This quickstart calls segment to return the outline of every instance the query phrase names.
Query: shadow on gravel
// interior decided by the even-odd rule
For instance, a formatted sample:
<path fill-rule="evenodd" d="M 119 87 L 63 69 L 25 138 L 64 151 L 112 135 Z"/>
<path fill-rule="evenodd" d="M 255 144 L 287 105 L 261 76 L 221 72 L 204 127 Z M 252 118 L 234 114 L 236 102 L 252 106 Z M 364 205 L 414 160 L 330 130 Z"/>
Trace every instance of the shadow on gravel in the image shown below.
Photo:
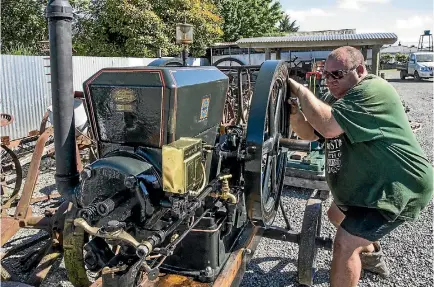
<path fill-rule="evenodd" d="M 297 260 L 287 258 L 283 257 L 267 257 L 265 258 L 254 258 L 249 262 L 248 267 L 249 272 L 245 273 L 244 278 L 247 279 L 245 282 L 250 282 L 255 281 L 258 285 L 255 286 L 272 286 L 270 285 L 265 285 L 261 284 L 266 282 L 270 283 L 271 281 L 273 286 L 286 286 L 291 282 L 296 282 L 298 274 L 297 271 L 284 271 L 283 269 L 289 264 L 297 265 Z M 315 276 L 314 284 L 318 284 L 327 283 L 329 275 L 329 270 L 323 269 L 318 269 Z M 264 271 L 260 266 L 260 265 L 268 262 L 278 262 L 275 266 L 267 271 Z M 257 282 L 256 279 L 259 279 L 260 282 Z M 298 284 L 294 285 L 298 287 Z M 249 277 L 251 277 L 249 281 Z"/>
<path fill-rule="evenodd" d="M 15 238 L 10 240 L 5 244 L 1 247 L 7 249 L 18 245 L 25 244 L 31 241 L 41 237 L 47 234 L 47 232 L 43 230 L 40 230 L 40 231 L 36 233 L 29 236 Z"/>
<path fill-rule="evenodd" d="M 53 184 L 46 186 L 40 189 L 39 192 L 46 195 L 52 194 L 56 189 L 56 184 Z"/>

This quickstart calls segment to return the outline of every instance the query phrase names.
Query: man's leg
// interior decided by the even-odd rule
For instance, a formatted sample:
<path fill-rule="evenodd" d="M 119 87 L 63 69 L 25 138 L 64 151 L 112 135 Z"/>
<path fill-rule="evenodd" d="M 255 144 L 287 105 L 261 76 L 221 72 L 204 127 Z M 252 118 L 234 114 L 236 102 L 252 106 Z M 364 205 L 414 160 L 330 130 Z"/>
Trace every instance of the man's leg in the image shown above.
<path fill-rule="evenodd" d="M 345 214 L 339 209 L 335 203 L 333 201 L 330 207 L 327 212 L 328 217 L 331 223 L 338 229 L 341 223 L 344 219 L 345 218 Z"/>
<path fill-rule="evenodd" d="M 333 201 L 330 207 L 327 212 L 328 217 L 331 223 L 332 223 L 338 230 L 340 225 L 345 218 L 345 214 L 340 210 L 334 202 Z M 375 248 L 373 244 L 372 243 L 367 246 L 362 247 L 362 252 L 374 252 Z"/>
<path fill-rule="evenodd" d="M 361 266 L 360 254 L 365 246 L 369 246 L 372 242 L 362 238 L 350 234 L 341 227 L 339 227 L 334 241 L 331 274 L 331 287 L 350 287 L 357 286 L 360 278 Z"/>
<path fill-rule="evenodd" d="M 405 221 L 399 220 L 390 223 L 378 210 L 369 208 L 357 207 L 350 207 L 344 211 L 346 217 L 340 223 L 335 239 L 332 264 L 332 281 L 337 283 L 331 286 L 356 286 L 359 278 L 362 265 L 364 269 L 380 275 L 383 277 L 388 277 L 389 273 L 382 250 L 377 242 Z M 347 275 L 347 281 L 340 280 Z M 339 285 L 344 283 L 353 284 L 355 285 Z M 375 241 L 377 250 L 373 244 Z"/>

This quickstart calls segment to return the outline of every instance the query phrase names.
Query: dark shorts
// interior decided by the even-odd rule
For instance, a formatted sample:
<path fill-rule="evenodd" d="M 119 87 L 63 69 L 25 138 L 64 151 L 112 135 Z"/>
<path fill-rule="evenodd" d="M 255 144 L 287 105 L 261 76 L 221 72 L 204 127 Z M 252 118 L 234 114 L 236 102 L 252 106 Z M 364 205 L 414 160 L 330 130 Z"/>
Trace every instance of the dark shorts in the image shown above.
<path fill-rule="evenodd" d="M 345 218 L 342 222 L 340 226 L 346 231 L 352 235 L 363 238 L 372 242 L 378 241 L 383 237 L 399 226 L 401 224 L 405 222 L 404 220 L 400 220 L 398 219 L 392 222 L 385 218 L 379 211 L 375 209 L 359 207 L 355 207 L 351 206 L 346 208 L 339 207 L 340 210 L 345 214 Z"/>

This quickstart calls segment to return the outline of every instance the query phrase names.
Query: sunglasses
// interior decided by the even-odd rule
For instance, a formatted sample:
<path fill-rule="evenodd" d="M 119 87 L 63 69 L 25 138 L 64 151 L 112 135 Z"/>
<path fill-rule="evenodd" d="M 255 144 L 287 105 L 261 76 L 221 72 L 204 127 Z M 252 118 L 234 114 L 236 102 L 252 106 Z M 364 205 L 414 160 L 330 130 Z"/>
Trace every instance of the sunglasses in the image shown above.
<path fill-rule="evenodd" d="M 323 79 L 327 79 L 328 81 L 329 77 L 331 77 L 336 80 L 338 80 L 342 79 L 346 75 L 357 68 L 358 67 L 354 67 L 354 68 L 347 70 L 343 70 L 327 71 L 324 70 L 323 73 Z"/>

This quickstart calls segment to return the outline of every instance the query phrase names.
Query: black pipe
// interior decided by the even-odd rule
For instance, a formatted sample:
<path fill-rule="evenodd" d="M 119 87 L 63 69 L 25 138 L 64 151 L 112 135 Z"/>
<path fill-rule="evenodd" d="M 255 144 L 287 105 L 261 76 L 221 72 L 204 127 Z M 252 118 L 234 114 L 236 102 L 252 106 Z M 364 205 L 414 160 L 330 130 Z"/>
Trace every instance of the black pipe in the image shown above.
<path fill-rule="evenodd" d="M 311 145 L 311 141 L 307 140 L 299 140 L 295 139 L 281 138 L 279 142 L 281 146 L 290 150 L 303 151 L 310 151 L 312 150 Z"/>
<path fill-rule="evenodd" d="M 51 79 L 53 114 L 54 137 L 56 160 L 56 173 L 55 178 L 58 191 L 64 199 L 71 201 L 75 204 L 76 201 L 73 195 L 75 186 L 79 184 L 79 175 L 77 170 L 75 132 L 74 109 L 73 84 L 72 55 L 72 37 L 71 26 L 73 18 L 73 12 L 68 0 L 49 0 L 47 7 L 46 14 L 49 24 L 50 56 Z"/>
<path fill-rule="evenodd" d="M 183 66 L 187 66 L 187 49 L 185 45 L 184 46 L 182 52 L 182 56 Z"/>

